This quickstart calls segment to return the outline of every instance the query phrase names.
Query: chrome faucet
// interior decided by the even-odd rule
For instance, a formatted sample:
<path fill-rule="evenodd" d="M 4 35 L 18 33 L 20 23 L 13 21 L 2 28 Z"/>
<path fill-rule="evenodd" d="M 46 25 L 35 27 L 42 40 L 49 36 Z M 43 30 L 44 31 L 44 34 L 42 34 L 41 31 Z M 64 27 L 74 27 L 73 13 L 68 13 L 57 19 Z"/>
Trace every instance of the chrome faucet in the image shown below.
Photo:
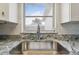
<path fill-rule="evenodd" d="M 40 25 L 38 23 L 37 30 L 37 39 L 40 40 Z"/>
<path fill-rule="evenodd" d="M 36 36 L 37 34 L 37 40 L 40 40 L 40 28 L 41 20 L 36 18 L 33 22 L 37 24 L 37 31 Z"/>

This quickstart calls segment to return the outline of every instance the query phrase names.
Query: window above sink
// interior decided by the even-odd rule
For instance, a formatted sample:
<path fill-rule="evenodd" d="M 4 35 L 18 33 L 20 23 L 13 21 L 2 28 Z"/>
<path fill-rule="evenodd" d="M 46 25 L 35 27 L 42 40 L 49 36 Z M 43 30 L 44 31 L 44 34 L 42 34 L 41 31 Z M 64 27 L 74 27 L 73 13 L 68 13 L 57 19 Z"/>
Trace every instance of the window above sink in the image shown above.
<path fill-rule="evenodd" d="M 38 24 L 34 22 L 38 20 L 35 19 L 39 19 L 40 22 L 41 20 L 40 28 L 40 32 L 47 33 L 53 33 L 55 28 L 55 24 L 54 15 L 54 4 L 50 3 L 28 3 L 24 4 L 24 32 L 27 33 L 36 33 L 37 31 L 37 26 Z"/>

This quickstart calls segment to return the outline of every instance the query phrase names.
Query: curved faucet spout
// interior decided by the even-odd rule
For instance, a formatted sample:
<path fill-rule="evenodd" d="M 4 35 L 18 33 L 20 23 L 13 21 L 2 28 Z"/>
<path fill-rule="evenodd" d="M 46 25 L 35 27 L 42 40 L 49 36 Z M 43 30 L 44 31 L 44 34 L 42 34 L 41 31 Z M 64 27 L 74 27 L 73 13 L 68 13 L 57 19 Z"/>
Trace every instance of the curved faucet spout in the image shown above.
<path fill-rule="evenodd" d="M 40 25 L 38 23 L 37 30 L 37 39 L 40 40 Z"/>

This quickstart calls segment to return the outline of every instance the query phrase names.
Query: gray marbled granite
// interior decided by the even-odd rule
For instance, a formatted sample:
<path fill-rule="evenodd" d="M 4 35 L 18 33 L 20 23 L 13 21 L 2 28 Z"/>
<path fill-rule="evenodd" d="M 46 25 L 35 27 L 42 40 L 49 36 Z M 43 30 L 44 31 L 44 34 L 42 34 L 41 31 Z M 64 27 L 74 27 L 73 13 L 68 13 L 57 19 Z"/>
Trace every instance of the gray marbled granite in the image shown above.
<path fill-rule="evenodd" d="M 79 35 L 71 34 L 60 34 L 60 35 L 56 33 L 41 33 L 40 38 L 41 40 L 44 39 L 52 38 L 60 40 L 68 40 L 66 41 L 71 40 L 78 40 L 79 39 Z M 34 40 L 38 39 L 37 38 L 36 39 L 37 35 L 33 33 L 26 33 L 28 34 L 23 34 L 21 35 L 22 39 L 27 39 Z"/>
<path fill-rule="evenodd" d="M 11 50 L 22 42 L 22 40 L 16 39 L 18 40 L 6 39 L 8 40 L 0 41 L 0 55 L 9 55 L 9 53 Z"/>
<path fill-rule="evenodd" d="M 79 41 L 79 35 L 77 34 L 62 34 L 58 35 L 60 34 L 56 34 L 50 33 L 52 34 L 48 33 L 50 34 L 45 33 L 43 34 L 41 34 L 43 40 L 44 39 L 53 38 L 53 40 L 58 40 L 58 44 L 59 43 L 64 47 L 71 53 L 68 54 L 79 54 L 79 43 L 78 45 Z M 32 39 L 30 38 L 35 39 L 36 38 L 35 34 L 25 34 L 21 37 L 24 39 Z"/>
<path fill-rule="evenodd" d="M 37 40 L 37 36 L 36 33 L 29 33 L 25 34 L 22 34 L 22 39 L 28 39 L 33 40 Z M 41 33 L 40 36 L 40 40 L 51 38 L 56 38 L 56 34 L 52 33 Z"/>
<path fill-rule="evenodd" d="M 72 52 L 76 51 L 78 54 L 79 50 L 79 43 L 78 45 L 79 41 L 79 35 L 71 34 L 65 34 L 61 35 L 52 33 L 42 33 L 41 36 L 41 41 L 43 39 L 47 39 L 52 38 L 52 40 L 58 40 L 59 43 L 67 49 L 69 49 L 67 50 L 71 52 L 72 55 Z M 20 39 L 28 39 L 32 40 L 36 39 L 36 34 L 31 33 L 29 34 L 15 35 L 9 35 L 11 36 L 7 35 L 0 35 L 0 55 L 8 55 L 9 54 L 9 50 L 10 51 L 15 47 L 23 41 L 21 40 L 17 40 Z M 74 51 L 72 51 L 72 49 L 73 47 Z M 71 46 L 72 44 L 72 48 Z M 3 41 L 3 39 L 4 39 L 4 40 Z M 76 44 L 73 44 L 74 43 Z"/>
<path fill-rule="evenodd" d="M 54 38 L 60 40 L 79 40 L 79 35 L 71 34 L 60 34 L 62 35 L 57 34 L 57 36 L 56 34 Z"/>
<path fill-rule="evenodd" d="M 57 40 L 61 42 L 59 43 L 63 45 L 61 46 L 63 46 L 67 49 L 71 52 L 70 53 L 70 54 L 77 55 L 79 54 L 79 35 L 73 34 L 65 34 L 61 35 L 58 35 Z M 72 51 L 70 51 L 70 50 L 71 50 Z"/>
<path fill-rule="evenodd" d="M 0 35 L 0 40 L 7 39 L 20 39 L 22 37 L 19 35 Z"/>

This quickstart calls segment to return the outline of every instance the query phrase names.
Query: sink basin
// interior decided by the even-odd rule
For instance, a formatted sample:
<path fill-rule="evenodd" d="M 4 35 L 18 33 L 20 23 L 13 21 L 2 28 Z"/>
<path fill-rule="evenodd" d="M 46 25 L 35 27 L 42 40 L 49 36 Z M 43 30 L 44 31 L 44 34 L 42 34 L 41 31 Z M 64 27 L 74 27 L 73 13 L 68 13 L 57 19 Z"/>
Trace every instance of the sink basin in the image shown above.
<path fill-rule="evenodd" d="M 45 49 L 43 50 L 47 49 L 51 49 L 51 42 L 29 42 L 29 46 L 28 44 L 29 49 L 40 49 L 42 50 Z"/>

